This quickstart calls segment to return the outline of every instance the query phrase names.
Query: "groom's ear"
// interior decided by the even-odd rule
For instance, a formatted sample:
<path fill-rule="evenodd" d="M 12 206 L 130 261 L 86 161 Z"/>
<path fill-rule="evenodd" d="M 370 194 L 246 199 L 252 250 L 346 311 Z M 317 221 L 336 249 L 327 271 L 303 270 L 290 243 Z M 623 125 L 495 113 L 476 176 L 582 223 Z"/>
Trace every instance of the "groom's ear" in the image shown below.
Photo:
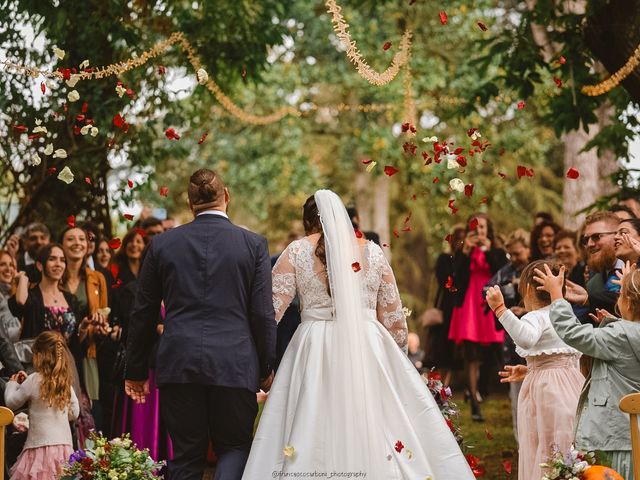
<path fill-rule="evenodd" d="M 230 202 L 230 196 L 229 191 L 227 187 L 225 187 L 224 190 L 225 203 L 228 207 L 228 205 Z"/>

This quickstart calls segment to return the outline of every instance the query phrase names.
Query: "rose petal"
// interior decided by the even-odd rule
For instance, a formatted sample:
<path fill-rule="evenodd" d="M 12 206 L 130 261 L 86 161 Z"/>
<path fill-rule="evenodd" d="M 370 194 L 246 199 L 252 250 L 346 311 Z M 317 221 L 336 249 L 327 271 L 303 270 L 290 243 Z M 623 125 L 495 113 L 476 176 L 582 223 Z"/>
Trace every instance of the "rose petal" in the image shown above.
<path fill-rule="evenodd" d="M 562 80 L 559 78 L 554 76 L 553 79 L 554 82 L 558 88 L 561 88 L 562 86 Z"/>
<path fill-rule="evenodd" d="M 403 443 L 399 440 L 398 440 L 395 445 L 395 451 L 399 453 L 404 449 L 404 447 Z"/>
<path fill-rule="evenodd" d="M 464 192 L 465 196 L 472 196 L 473 194 L 474 185 L 472 184 L 466 184 L 464 188 Z"/>
<path fill-rule="evenodd" d="M 134 216 L 133 214 L 123 214 L 123 216 L 126 220 L 131 221 L 133 220 Z"/>
<path fill-rule="evenodd" d="M 483 31 L 487 31 L 488 29 L 484 23 L 482 22 L 477 22 L 478 27 Z"/>
<path fill-rule="evenodd" d="M 465 188 L 465 184 L 462 180 L 458 178 L 454 178 L 449 182 L 449 186 L 452 190 L 460 192 L 464 192 Z"/>
<path fill-rule="evenodd" d="M 122 128 L 125 123 L 125 121 L 123 117 L 122 117 L 120 113 L 117 113 L 113 118 L 113 125 L 118 128 Z"/>
<path fill-rule="evenodd" d="M 446 25 L 448 21 L 448 17 L 445 11 L 440 11 L 439 14 L 440 21 L 442 25 Z"/>
<path fill-rule="evenodd" d="M 577 179 L 579 176 L 580 175 L 578 170 L 573 167 L 571 167 L 567 172 L 566 176 L 570 179 Z"/>
<path fill-rule="evenodd" d="M 518 101 L 517 108 L 521 110 L 525 108 L 526 104 L 526 102 L 524 101 L 520 101 L 519 103 Z"/>
<path fill-rule="evenodd" d="M 506 473 L 510 475 L 512 472 L 512 464 L 511 460 L 506 459 L 502 461 L 503 469 Z"/>
<path fill-rule="evenodd" d="M 46 90 L 46 86 L 44 82 L 41 82 L 40 87 L 42 94 L 44 94 Z"/>
<path fill-rule="evenodd" d="M 456 169 L 460 168 L 460 164 L 457 162 L 455 158 L 449 157 L 448 156 L 447 163 L 447 169 Z"/>
<path fill-rule="evenodd" d="M 74 179 L 74 176 L 72 172 L 68 166 L 65 166 L 62 171 L 60 171 L 57 177 L 60 180 L 68 184 L 72 183 Z"/>
<path fill-rule="evenodd" d="M 353 262 L 351 266 L 353 271 L 357 273 L 358 272 L 361 270 L 361 266 L 360 266 L 359 262 Z"/>
<path fill-rule="evenodd" d="M 64 59 L 65 55 L 65 51 L 57 47 L 53 47 L 53 52 L 56 57 L 61 60 Z"/>
<path fill-rule="evenodd" d="M 389 49 L 392 45 L 392 43 L 388 41 L 386 42 L 385 42 L 383 46 L 383 50 L 385 51 L 389 50 Z"/>
<path fill-rule="evenodd" d="M 564 65 L 566 62 L 566 61 L 565 57 L 561 55 L 558 60 L 558 62 L 560 65 Z"/>
<path fill-rule="evenodd" d="M 76 74 L 72 74 L 74 75 L 70 75 L 69 79 L 65 81 L 68 87 L 72 88 L 76 86 L 77 82 L 80 80 L 80 76 Z"/>
<path fill-rule="evenodd" d="M 372 161 L 372 162 L 368 164 L 366 168 L 366 172 L 369 173 L 374 169 L 377 164 L 377 162 L 376 161 Z"/>
<path fill-rule="evenodd" d="M 112 238 L 114 239 L 109 240 L 108 244 L 111 249 L 116 250 L 119 248 L 120 248 L 121 244 L 122 244 L 121 239 L 117 238 Z"/>
<path fill-rule="evenodd" d="M 197 70 L 196 74 L 197 80 L 200 85 L 204 85 L 207 83 L 208 79 L 208 75 L 206 71 L 202 68 L 201 68 Z"/>
<path fill-rule="evenodd" d="M 134 182 L 130 179 L 128 179 L 127 182 L 128 187 L 131 189 L 134 187 Z"/>
<path fill-rule="evenodd" d="M 283 454 L 287 457 L 291 457 L 294 455 L 295 451 L 294 447 L 290 445 L 288 445 L 283 448 Z"/>
<path fill-rule="evenodd" d="M 30 161 L 29 162 L 31 166 L 37 166 L 41 164 L 41 160 L 40 156 L 36 153 L 35 153 L 30 157 Z"/>
<path fill-rule="evenodd" d="M 159 194 L 164 197 L 166 197 L 169 191 L 169 188 L 165 186 L 161 186 L 163 187 L 160 187 Z"/>
<path fill-rule="evenodd" d="M 85 177 L 85 183 L 89 184 L 90 186 L 92 182 L 91 183 L 91 178 L 89 177 Z"/>
<path fill-rule="evenodd" d="M 208 132 L 205 132 L 200 138 L 198 142 L 199 145 L 201 145 L 206 139 L 208 135 Z"/>
<path fill-rule="evenodd" d="M 69 215 L 66 220 L 67 225 L 71 228 L 75 228 L 75 216 L 73 215 Z"/>
<path fill-rule="evenodd" d="M 392 166 L 385 166 L 384 169 L 384 173 L 388 176 L 390 177 L 397 173 L 399 170 L 396 168 Z"/>
<path fill-rule="evenodd" d="M 62 149 L 56 149 L 54 153 L 53 154 L 53 158 L 67 158 L 67 154 L 66 150 Z"/>

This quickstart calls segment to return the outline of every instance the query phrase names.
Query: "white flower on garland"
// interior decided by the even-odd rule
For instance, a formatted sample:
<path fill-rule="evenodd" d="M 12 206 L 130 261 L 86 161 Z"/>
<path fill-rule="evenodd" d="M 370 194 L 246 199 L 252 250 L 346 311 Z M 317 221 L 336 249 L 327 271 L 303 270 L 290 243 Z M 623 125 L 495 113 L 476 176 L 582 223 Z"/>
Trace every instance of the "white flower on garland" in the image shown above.
<path fill-rule="evenodd" d="M 62 181 L 68 184 L 72 183 L 74 179 L 74 175 L 68 166 L 65 166 L 62 171 L 58 174 L 57 178 Z"/>

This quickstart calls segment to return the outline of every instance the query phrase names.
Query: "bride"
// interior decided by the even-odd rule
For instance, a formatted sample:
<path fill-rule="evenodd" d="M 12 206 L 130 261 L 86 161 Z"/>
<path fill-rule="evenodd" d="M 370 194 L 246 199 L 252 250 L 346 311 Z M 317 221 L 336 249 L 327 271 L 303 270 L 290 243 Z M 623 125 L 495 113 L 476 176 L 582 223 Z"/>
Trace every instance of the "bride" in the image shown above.
<path fill-rule="evenodd" d="M 280 257 L 273 270 L 273 300 L 278 322 L 295 294 L 299 294 L 302 321 L 285 352 L 265 405 L 242 480 L 264 480 L 270 478 L 365 478 L 369 480 L 405 479 L 410 480 L 462 480 L 475 478 L 427 387 L 406 355 L 407 327 L 393 273 L 380 248 L 375 244 L 356 238 L 344 205 L 336 194 L 327 190 L 320 190 L 305 202 L 303 220 L 307 236 L 290 244 Z"/>

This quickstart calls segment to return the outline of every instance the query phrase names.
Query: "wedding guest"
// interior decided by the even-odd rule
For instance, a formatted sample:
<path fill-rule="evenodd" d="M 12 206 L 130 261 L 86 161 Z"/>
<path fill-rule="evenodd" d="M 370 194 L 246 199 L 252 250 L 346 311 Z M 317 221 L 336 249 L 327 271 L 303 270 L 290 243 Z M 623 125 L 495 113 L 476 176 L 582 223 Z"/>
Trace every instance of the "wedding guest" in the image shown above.
<path fill-rule="evenodd" d="M 615 255 L 619 260 L 626 261 L 636 264 L 640 261 L 640 219 L 627 219 L 620 222 L 614 236 Z"/>
<path fill-rule="evenodd" d="M 618 405 L 621 398 L 630 393 L 640 391 L 640 274 L 635 265 L 626 264 L 621 273 L 621 291 L 617 304 L 621 318 L 616 318 L 607 311 L 598 311 L 599 328 L 589 324 L 581 324 L 573 314 L 569 304 L 562 296 L 563 273 L 555 274 L 547 270 L 538 272 L 539 281 L 546 292 L 550 294 L 552 302 L 550 316 L 552 324 L 560 338 L 569 345 L 594 359 L 590 378 L 580 397 L 577 409 L 575 440 L 576 447 L 586 451 L 603 451 L 611 462 L 611 467 L 627 480 L 633 480 L 632 451 L 628 416 L 619 409 Z"/>
<path fill-rule="evenodd" d="M 586 263 L 581 260 L 581 253 L 577 241 L 578 237 L 576 232 L 568 230 L 560 230 L 554 238 L 554 255 L 556 260 L 565 267 L 566 277 L 568 285 L 574 284 L 584 288 L 586 284 Z M 572 303 L 572 307 L 575 315 L 583 322 L 589 321 L 589 307 L 578 303 Z"/>
<path fill-rule="evenodd" d="M 490 279 L 507 262 L 505 251 L 493 247 L 494 235 L 492 223 L 485 214 L 477 214 L 469 219 L 466 229 L 466 237 L 462 249 L 454 256 L 455 284 L 457 291 L 456 303 L 453 309 L 449 334 L 450 339 L 463 346 L 465 361 L 468 366 L 469 377 L 468 383 L 473 421 L 484 421 L 479 404 L 482 398 L 479 394 L 478 387 L 481 364 L 488 356 L 493 348 L 500 348 L 504 339 L 503 331 L 497 331 L 493 315 L 485 307 L 482 292 L 483 287 Z"/>
<path fill-rule="evenodd" d="M 162 233 L 165 231 L 162 220 L 152 216 L 150 216 L 142 221 L 140 224 L 140 228 L 141 228 L 146 232 L 146 236 L 144 238 L 145 243 L 148 243 L 154 236 Z"/>
<path fill-rule="evenodd" d="M 439 369 L 445 387 L 450 385 L 453 371 L 461 368 L 460 361 L 456 359 L 455 350 L 455 342 L 449 339 L 449 333 L 452 313 L 456 297 L 456 292 L 453 286 L 455 272 L 454 265 L 454 257 L 458 251 L 462 249 L 465 240 L 466 232 L 464 226 L 457 226 L 451 231 L 448 243 L 449 251 L 441 253 L 437 258 L 435 272 L 438 287 L 435 299 L 434 307 L 441 312 L 442 322 L 428 327 L 427 347 L 423 361 L 425 367 Z"/>
<path fill-rule="evenodd" d="M 13 375 L 7 385 L 5 393 L 5 400 L 8 407 L 15 410 L 28 403 L 29 427 L 26 443 L 16 463 L 11 469 L 11 480 L 37 480 L 56 479 L 61 472 L 62 463 L 68 459 L 73 452 L 71 431 L 69 422 L 77 419 L 79 415 L 79 402 L 73 387 L 72 360 L 63 338 L 58 332 L 42 332 L 35 340 L 33 347 L 33 360 L 35 372 L 28 376 L 24 371 Z"/>
<path fill-rule="evenodd" d="M 141 230 L 135 228 L 130 230 L 124 237 L 120 248 L 116 256 L 116 262 L 119 268 L 118 279 L 122 284 L 126 284 L 138 277 L 140 266 L 140 260 L 145 244 Z"/>
<path fill-rule="evenodd" d="M 491 286 L 497 285 L 500 289 L 504 298 L 504 304 L 518 317 L 522 317 L 527 311 L 521 304 L 522 299 L 519 291 L 520 275 L 529 262 L 530 253 L 529 242 L 529 234 L 523 229 L 517 229 L 508 236 L 505 246 L 510 262 L 499 270 L 484 287 L 485 294 Z M 523 364 L 524 360 L 516 351 L 516 346 L 509 334 L 505 332 L 502 348 L 502 358 L 504 365 L 514 365 Z M 509 386 L 510 390 L 509 394 L 511 405 L 512 419 L 514 435 L 518 440 L 517 416 L 518 398 L 522 382 L 511 382 Z"/>
<path fill-rule="evenodd" d="M 85 221 L 79 226 L 85 233 L 87 241 L 86 266 L 93 270 L 97 270 L 94 258 L 96 251 L 97 246 L 101 239 L 101 232 L 98 226 L 94 222 L 90 221 Z"/>
<path fill-rule="evenodd" d="M 629 207 L 632 211 L 636 218 L 640 218 L 640 202 L 637 191 L 627 189 L 623 189 L 619 195 L 619 199 L 618 203 L 625 206 Z"/>
<path fill-rule="evenodd" d="M 177 225 L 175 219 L 171 218 L 172 217 L 167 217 L 166 219 L 161 222 L 165 232 L 166 231 L 174 228 L 179 225 Z"/>
<path fill-rule="evenodd" d="M 40 278 L 40 271 L 36 268 L 35 263 L 39 249 L 50 243 L 50 233 L 48 228 L 43 223 L 35 222 L 27 226 L 24 233 L 23 241 L 25 250 L 24 254 L 18 257 L 18 271 L 25 271 L 31 283 L 37 283 Z"/>
<path fill-rule="evenodd" d="M 612 206 L 607 210 L 617 215 L 620 220 L 624 220 L 637 218 L 632 209 L 625 205 L 617 204 Z"/>
<path fill-rule="evenodd" d="M 101 239 L 98 244 L 94 257 L 94 264 L 101 268 L 105 270 L 110 271 L 110 267 L 114 260 L 114 253 L 109 244 L 107 240 Z"/>
<path fill-rule="evenodd" d="M 21 248 L 21 243 L 19 234 L 13 233 L 7 239 L 4 246 L 3 250 L 5 250 L 14 260 L 16 263 L 19 256 Z"/>
<path fill-rule="evenodd" d="M 532 261 L 543 259 L 550 259 L 553 255 L 553 243 L 555 234 L 561 229 L 556 223 L 545 221 L 539 222 L 541 223 L 536 224 L 531 233 L 530 244 Z"/>
<path fill-rule="evenodd" d="M 539 259 L 531 263 L 522 272 L 519 291 L 528 312 L 520 319 L 505 305 L 503 296 L 498 286 L 491 287 L 487 294 L 487 302 L 516 344 L 518 354 L 527 360 L 528 373 L 525 378 L 518 399 L 518 441 L 519 447 L 518 480 L 538 479 L 542 477 L 541 464 L 549 457 L 551 445 L 557 445 L 560 451 L 567 451 L 573 442 L 574 415 L 584 380 L 579 368 L 579 352 L 564 343 L 552 327 L 549 316 L 551 300 L 549 293 L 538 289 L 535 281 L 536 269 L 544 268 L 548 271 L 559 272 L 561 267 L 557 264 Z"/>
<path fill-rule="evenodd" d="M 4 337 L 13 343 L 18 341 L 20 336 L 21 326 L 20 319 L 15 317 L 11 312 L 9 308 L 8 300 L 15 292 L 15 283 L 18 279 L 18 275 L 15 258 L 5 250 L 0 250 L 0 336 Z"/>
<path fill-rule="evenodd" d="M 62 232 L 61 241 L 66 261 L 65 273 L 62 279 L 62 288 L 75 296 L 77 300 L 77 308 L 76 312 L 80 318 L 89 318 L 92 324 L 87 328 L 83 346 L 82 365 L 82 383 L 85 391 L 92 404 L 92 413 L 98 429 L 103 430 L 103 406 L 100 400 L 100 381 L 97 358 L 97 345 L 109 332 L 109 326 L 105 309 L 109 306 L 107 285 L 104 276 L 86 265 L 87 251 L 87 240 L 86 231 L 78 227 L 68 227 Z"/>

